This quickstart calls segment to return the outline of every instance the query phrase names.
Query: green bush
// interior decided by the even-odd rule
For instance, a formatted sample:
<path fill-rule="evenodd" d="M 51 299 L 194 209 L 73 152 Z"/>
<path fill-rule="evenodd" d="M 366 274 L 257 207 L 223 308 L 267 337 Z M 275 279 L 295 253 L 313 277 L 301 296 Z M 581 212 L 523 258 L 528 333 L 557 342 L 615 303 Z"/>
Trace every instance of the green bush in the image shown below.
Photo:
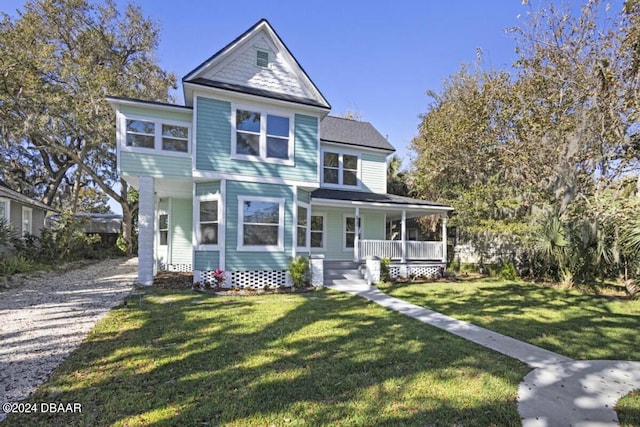
<path fill-rule="evenodd" d="M 297 256 L 297 257 L 291 260 L 288 266 L 288 271 L 290 275 L 292 281 L 295 288 L 300 288 L 304 287 L 307 282 L 307 276 L 309 269 L 309 264 L 307 258 L 301 256 Z"/>
<path fill-rule="evenodd" d="M 390 259 L 386 258 L 382 258 L 380 262 L 380 278 L 382 282 L 391 282 L 390 271 Z"/>
<path fill-rule="evenodd" d="M 502 263 L 502 265 L 498 274 L 500 278 L 507 280 L 515 280 L 518 278 L 518 274 L 516 269 L 513 263 L 511 262 L 505 262 L 507 263 Z"/>
<path fill-rule="evenodd" d="M 18 255 L 16 256 L 11 256 L 0 259 L 0 276 L 8 275 L 7 276 L 16 274 L 27 273 L 37 269 L 33 261 L 29 260 L 22 256 Z"/>

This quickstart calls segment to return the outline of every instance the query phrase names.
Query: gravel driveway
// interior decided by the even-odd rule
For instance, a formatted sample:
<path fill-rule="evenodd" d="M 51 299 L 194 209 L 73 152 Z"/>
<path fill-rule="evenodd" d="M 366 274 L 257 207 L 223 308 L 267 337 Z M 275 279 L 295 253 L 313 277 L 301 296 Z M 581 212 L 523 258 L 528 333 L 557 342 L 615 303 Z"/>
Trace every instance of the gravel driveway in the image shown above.
<path fill-rule="evenodd" d="M 50 274 L 29 280 L 19 287 L 0 292 L 0 403 L 15 402 L 26 398 L 42 384 L 56 367 L 78 346 L 95 323 L 130 293 L 136 278 L 137 258 L 121 259 L 108 260 L 64 273 Z M 0 422 L 6 416 L 0 409 Z"/>

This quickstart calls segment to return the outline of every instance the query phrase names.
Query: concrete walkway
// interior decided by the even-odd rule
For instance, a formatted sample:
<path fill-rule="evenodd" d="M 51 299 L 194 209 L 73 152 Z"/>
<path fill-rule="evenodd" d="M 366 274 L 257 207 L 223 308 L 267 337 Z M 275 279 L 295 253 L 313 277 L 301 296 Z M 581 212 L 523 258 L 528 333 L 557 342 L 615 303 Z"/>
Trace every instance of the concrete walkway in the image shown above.
<path fill-rule="evenodd" d="M 576 427 L 607 426 L 618 426 L 618 418 L 614 408 L 617 400 L 635 389 L 640 389 L 640 362 L 614 361 L 603 360 L 593 361 L 577 361 L 567 357 L 515 339 L 424 308 L 387 295 L 374 287 L 352 285 L 343 282 L 338 285 L 327 287 L 362 297 L 389 309 L 397 311 L 422 322 L 441 329 L 521 361 L 534 368 L 524 379 L 518 389 L 518 408 L 524 427 L 549 427 L 572 426 Z"/>

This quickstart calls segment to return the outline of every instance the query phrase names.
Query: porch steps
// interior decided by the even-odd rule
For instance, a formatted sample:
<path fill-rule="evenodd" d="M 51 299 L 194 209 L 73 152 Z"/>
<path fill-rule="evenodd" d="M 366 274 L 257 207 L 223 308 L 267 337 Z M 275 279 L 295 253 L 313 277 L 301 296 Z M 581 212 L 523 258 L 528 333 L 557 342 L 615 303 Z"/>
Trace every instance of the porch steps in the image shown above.
<path fill-rule="evenodd" d="M 344 261 L 325 261 L 324 266 L 324 282 L 325 286 L 341 289 L 347 287 L 350 289 L 364 290 L 369 289 L 369 286 L 362 276 L 359 271 L 359 264 L 354 262 Z"/>

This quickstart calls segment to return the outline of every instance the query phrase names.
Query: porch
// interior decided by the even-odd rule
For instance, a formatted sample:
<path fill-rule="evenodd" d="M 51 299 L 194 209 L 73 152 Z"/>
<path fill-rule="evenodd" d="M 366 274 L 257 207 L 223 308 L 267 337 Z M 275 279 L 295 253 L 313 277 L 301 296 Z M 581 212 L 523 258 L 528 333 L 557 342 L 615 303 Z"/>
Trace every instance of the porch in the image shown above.
<path fill-rule="evenodd" d="M 358 260 L 365 260 L 369 257 L 374 257 L 384 258 L 405 263 L 409 261 L 433 261 L 446 262 L 446 242 L 438 241 L 376 240 L 363 239 L 358 242 Z"/>

